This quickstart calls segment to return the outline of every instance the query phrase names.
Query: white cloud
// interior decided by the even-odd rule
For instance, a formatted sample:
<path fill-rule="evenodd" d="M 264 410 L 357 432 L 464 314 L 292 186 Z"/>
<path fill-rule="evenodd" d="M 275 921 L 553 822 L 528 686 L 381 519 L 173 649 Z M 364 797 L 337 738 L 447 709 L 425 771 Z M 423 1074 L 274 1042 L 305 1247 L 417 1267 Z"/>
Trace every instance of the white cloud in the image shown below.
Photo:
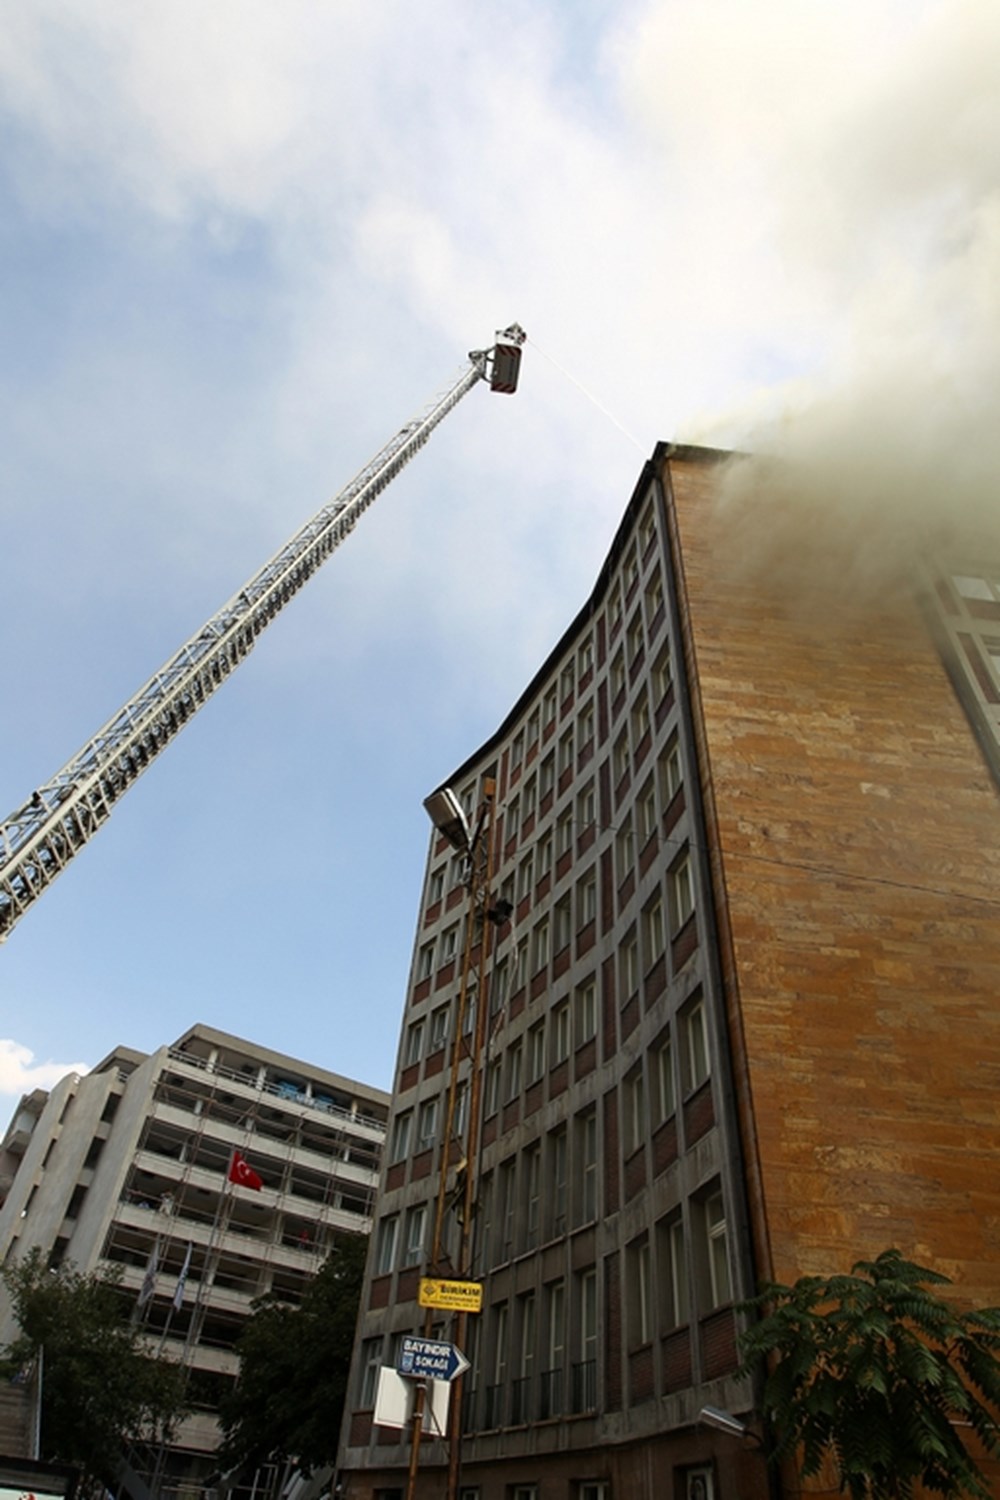
<path fill-rule="evenodd" d="M 71 1073 L 84 1074 L 89 1071 L 89 1064 L 81 1063 L 34 1062 L 35 1054 L 27 1047 L 11 1039 L 0 1039 L 0 1095 L 18 1096 L 36 1089 L 50 1090 L 60 1079 Z"/>

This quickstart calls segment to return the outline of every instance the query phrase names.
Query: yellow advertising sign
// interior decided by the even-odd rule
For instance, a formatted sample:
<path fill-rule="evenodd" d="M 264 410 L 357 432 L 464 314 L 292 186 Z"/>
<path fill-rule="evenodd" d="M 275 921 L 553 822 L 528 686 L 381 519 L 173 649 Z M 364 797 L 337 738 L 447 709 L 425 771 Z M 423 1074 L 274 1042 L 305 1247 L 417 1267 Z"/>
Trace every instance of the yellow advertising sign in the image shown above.
<path fill-rule="evenodd" d="M 439 1309 L 477 1313 L 481 1311 L 483 1289 L 481 1284 L 476 1282 L 422 1278 L 419 1283 L 418 1300 L 420 1306 Z"/>

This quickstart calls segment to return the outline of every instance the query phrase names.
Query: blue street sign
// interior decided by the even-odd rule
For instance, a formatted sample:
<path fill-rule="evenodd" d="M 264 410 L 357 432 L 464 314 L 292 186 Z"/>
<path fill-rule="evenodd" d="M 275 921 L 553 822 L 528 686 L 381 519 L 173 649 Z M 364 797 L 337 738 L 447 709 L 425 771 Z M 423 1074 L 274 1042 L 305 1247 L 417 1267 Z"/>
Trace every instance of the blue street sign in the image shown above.
<path fill-rule="evenodd" d="M 401 1342 L 397 1368 L 399 1374 L 416 1378 L 430 1378 L 449 1382 L 453 1380 L 469 1367 L 469 1362 L 457 1347 L 448 1342 L 407 1336 Z"/>

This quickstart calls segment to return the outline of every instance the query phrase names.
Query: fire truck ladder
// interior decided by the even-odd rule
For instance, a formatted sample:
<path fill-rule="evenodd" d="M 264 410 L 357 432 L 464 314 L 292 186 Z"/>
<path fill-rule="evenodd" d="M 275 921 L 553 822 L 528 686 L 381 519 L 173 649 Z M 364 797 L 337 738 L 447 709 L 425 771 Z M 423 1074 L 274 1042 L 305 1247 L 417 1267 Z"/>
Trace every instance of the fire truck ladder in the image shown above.
<path fill-rule="evenodd" d="M 0 824 L 0 944 L 7 938 L 18 921 L 107 820 L 115 804 L 251 651 L 256 639 L 348 535 L 363 512 L 394 479 L 442 421 L 480 380 L 488 380 L 492 390 L 511 393 L 516 389 L 524 332 L 515 324 L 498 334 L 496 344 L 486 351 L 473 351 L 460 378 L 421 416 L 402 427 L 340 493 L 326 504 L 104 725 L 70 761 Z"/>

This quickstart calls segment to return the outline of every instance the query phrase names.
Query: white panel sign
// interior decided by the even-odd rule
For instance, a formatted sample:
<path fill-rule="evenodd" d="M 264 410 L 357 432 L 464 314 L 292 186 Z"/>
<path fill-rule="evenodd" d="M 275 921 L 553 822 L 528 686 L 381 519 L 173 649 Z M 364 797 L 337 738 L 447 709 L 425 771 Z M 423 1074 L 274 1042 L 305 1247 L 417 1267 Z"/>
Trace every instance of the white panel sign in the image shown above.
<path fill-rule="evenodd" d="M 390 1367 L 382 1366 L 379 1373 L 373 1421 L 377 1425 L 403 1429 L 411 1423 L 414 1409 L 416 1386 L 412 1379 L 405 1379 Z M 426 1435 L 446 1436 L 451 1383 L 441 1380 L 427 1380 L 425 1404 L 422 1420 L 422 1430 Z"/>

